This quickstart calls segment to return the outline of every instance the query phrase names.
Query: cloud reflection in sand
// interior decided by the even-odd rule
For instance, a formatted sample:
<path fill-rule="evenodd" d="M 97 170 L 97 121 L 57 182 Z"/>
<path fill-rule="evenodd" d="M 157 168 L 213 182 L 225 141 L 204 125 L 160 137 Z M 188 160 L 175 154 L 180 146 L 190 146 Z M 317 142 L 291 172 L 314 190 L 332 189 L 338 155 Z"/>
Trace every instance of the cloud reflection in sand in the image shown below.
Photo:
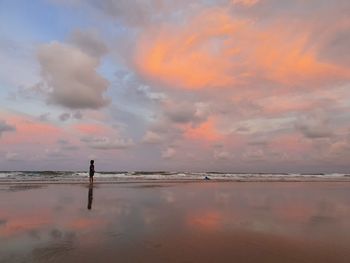
<path fill-rule="evenodd" d="M 87 209 L 90 188 L 85 186 L 51 185 L 40 188 L 32 188 L 25 191 L 0 191 L 1 198 L 0 221 L 0 251 L 6 261 L 14 254 L 18 258 L 32 257 L 36 260 L 62 259 L 71 262 L 84 258 L 83 252 L 96 253 L 100 250 L 107 254 L 120 253 L 130 257 L 131 249 L 135 248 L 141 254 L 150 249 L 156 249 L 163 253 L 170 244 L 196 246 L 197 242 L 211 242 L 209 238 L 204 241 L 199 237 L 218 237 L 222 235 L 230 240 L 231 236 L 246 238 L 250 236 L 278 238 L 285 240 L 310 242 L 324 246 L 334 241 L 340 249 L 350 242 L 350 225 L 349 221 L 350 211 L 348 186 L 335 183 L 209 183 L 172 184 L 165 187 L 161 183 L 146 187 L 134 184 L 108 185 L 95 185 L 93 189 L 93 203 L 91 211 Z"/>

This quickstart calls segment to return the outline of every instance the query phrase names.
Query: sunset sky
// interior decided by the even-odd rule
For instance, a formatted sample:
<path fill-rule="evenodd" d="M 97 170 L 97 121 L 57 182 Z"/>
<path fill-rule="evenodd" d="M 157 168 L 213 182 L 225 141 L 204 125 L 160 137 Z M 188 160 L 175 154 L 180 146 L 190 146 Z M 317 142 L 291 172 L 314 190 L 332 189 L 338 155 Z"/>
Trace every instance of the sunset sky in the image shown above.
<path fill-rule="evenodd" d="M 0 0 L 0 170 L 86 170 L 90 159 L 96 159 L 96 170 L 157 170 L 200 171 L 264 172 L 350 172 L 350 0 L 344 0 L 134 0 Z"/>

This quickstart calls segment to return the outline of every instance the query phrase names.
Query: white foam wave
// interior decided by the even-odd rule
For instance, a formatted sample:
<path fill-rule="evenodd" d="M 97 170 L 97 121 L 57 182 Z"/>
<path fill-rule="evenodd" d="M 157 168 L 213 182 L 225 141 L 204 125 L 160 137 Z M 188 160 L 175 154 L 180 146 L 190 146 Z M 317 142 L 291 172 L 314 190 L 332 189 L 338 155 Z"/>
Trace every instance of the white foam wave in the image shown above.
<path fill-rule="evenodd" d="M 157 173 L 129 172 L 131 173 L 123 172 L 96 172 L 94 176 L 96 181 L 110 181 L 133 180 L 203 180 L 206 176 L 213 180 L 238 181 L 288 181 L 333 180 L 350 181 L 350 175 L 341 173 L 317 174 L 299 174 L 295 173 L 285 174 L 233 173 L 213 173 L 215 172 L 203 173 L 177 172 L 161 172 Z M 86 181 L 89 176 L 88 172 L 52 172 L 0 172 L 0 182 L 17 181 L 71 181 L 73 182 Z"/>

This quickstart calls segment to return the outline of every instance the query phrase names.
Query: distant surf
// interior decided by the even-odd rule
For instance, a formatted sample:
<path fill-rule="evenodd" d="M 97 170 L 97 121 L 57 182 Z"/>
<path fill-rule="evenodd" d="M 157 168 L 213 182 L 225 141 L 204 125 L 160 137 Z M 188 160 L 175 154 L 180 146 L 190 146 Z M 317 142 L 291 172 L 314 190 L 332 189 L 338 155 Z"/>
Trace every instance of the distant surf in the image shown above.
<path fill-rule="evenodd" d="M 257 181 L 261 182 L 280 181 L 293 181 L 350 181 L 350 174 L 340 173 L 322 173 L 314 174 L 292 173 L 231 173 L 209 172 L 195 173 L 197 172 L 145 172 L 141 171 L 137 172 L 122 172 L 96 172 L 94 177 L 96 182 L 104 182 L 141 181 L 153 180 L 168 181 L 193 181 L 202 180 L 206 178 L 216 181 L 233 181 L 242 182 Z M 60 171 L 14 171 L 8 172 L 4 171 L 0 173 L 0 183 L 23 182 L 37 182 L 60 183 L 77 183 L 86 182 L 88 179 L 88 172 Z"/>

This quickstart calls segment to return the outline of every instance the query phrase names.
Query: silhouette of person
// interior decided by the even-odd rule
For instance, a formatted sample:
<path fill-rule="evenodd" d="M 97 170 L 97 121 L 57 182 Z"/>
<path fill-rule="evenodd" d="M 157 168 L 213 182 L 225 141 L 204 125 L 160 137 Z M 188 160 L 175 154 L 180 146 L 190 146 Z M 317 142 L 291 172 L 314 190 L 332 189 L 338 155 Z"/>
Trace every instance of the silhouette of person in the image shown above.
<path fill-rule="evenodd" d="M 88 210 L 91 210 L 92 206 L 93 194 L 93 184 L 91 184 L 89 185 L 88 196 L 88 207 L 87 205 Z"/>
<path fill-rule="evenodd" d="M 90 162 L 89 175 L 89 179 L 91 185 L 93 182 L 93 178 L 95 171 L 94 164 L 94 160 L 91 160 Z"/>

